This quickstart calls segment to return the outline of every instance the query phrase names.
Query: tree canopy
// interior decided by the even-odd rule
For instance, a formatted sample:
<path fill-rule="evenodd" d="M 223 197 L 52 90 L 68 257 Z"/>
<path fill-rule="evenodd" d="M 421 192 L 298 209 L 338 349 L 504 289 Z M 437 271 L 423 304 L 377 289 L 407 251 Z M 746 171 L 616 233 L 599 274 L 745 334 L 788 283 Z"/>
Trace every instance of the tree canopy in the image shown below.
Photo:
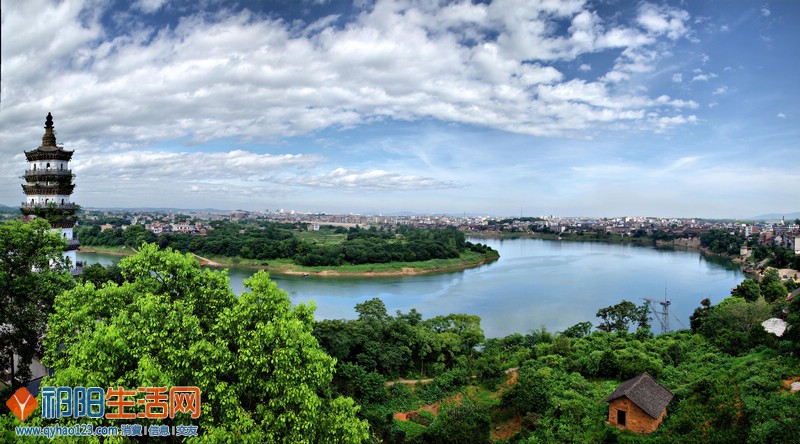
<path fill-rule="evenodd" d="M 356 417 L 358 408 L 351 398 L 332 396 L 329 389 L 336 361 L 323 351 L 311 333 L 314 325 L 313 305 L 300 304 L 293 308 L 288 296 L 273 283 L 263 271 L 244 282 L 249 291 L 237 298 L 230 289 L 226 272 L 203 270 L 194 259 L 171 250 L 161 251 L 153 244 L 145 244 L 137 255 L 123 259 L 119 265 L 124 283 L 108 282 L 100 288 L 88 281 L 57 297 L 46 340 L 46 364 L 56 373 L 44 383 L 56 386 L 140 387 L 157 386 L 197 386 L 202 390 L 201 441 L 272 442 L 302 443 L 317 442 L 361 442 L 368 437 L 368 424 Z"/>
<path fill-rule="evenodd" d="M 44 334 L 46 321 L 55 297 L 71 285 L 72 280 L 64 254 L 64 239 L 58 234 L 49 231 L 50 227 L 46 219 L 36 219 L 28 223 L 13 221 L 0 225 L 0 308 L 0 369 L 11 368 L 12 387 L 28 382 L 31 376 L 29 368 L 33 356 L 42 354 L 41 338 Z M 12 360 L 16 361 L 13 367 Z"/>

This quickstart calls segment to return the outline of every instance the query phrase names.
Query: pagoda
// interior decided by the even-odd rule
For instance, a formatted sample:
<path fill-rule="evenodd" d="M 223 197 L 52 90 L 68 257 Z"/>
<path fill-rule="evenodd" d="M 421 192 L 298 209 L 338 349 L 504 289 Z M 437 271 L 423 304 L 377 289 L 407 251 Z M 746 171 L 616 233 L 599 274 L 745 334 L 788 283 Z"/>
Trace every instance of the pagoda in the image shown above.
<path fill-rule="evenodd" d="M 69 200 L 75 186 L 72 182 L 74 176 L 68 166 L 74 152 L 65 150 L 62 146 L 57 145 L 52 115 L 48 112 L 45 125 L 45 132 L 40 146 L 30 151 L 24 151 L 29 165 L 22 178 L 27 182 L 22 187 L 27 200 L 21 204 L 21 213 L 29 220 L 38 217 L 48 220 L 53 231 L 60 232 L 67 242 L 65 253 L 65 257 L 69 258 L 74 272 L 78 264 L 76 253 L 79 243 L 73 232 L 77 219 L 75 215 L 79 207 Z"/>

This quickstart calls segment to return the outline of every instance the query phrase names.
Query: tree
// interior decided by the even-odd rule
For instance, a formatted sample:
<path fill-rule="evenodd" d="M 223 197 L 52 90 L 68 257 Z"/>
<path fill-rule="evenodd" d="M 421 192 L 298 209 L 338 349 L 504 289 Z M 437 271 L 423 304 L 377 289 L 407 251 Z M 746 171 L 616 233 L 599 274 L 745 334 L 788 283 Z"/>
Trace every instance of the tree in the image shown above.
<path fill-rule="evenodd" d="M 592 324 L 588 321 L 584 321 L 576 324 L 566 329 L 563 333 L 564 336 L 572 338 L 580 338 L 585 336 L 590 333 L 592 328 Z"/>
<path fill-rule="evenodd" d="M 636 324 L 640 328 L 649 328 L 649 310 L 646 304 L 639 307 L 627 300 L 623 301 L 615 305 L 603 308 L 597 311 L 596 316 L 604 321 L 596 327 L 603 331 L 610 332 L 627 333 L 632 324 Z"/>
<path fill-rule="evenodd" d="M 123 284 L 109 283 L 99 289 L 89 281 L 57 297 L 46 340 L 46 364 L 56 372 L 44 384 L 56 386 L 140 387 L 157 386 L 198 386 L 202 392 L 202 415 L 197 420 L 204 431 L 200 441 L 285 442 L 361 442 L 368 437 L 367 423 L 356 418 L 357 408 L 352 399 L 331 396 L 330 387 L 335 360 L 324 353 L 311 333 L 314 324 L 313 307 L 300 304 L 292 308 L 289 297 L 272 283 L 265 272 L 258 272 L 244 283 L 250 290 L 237 298 L 230 289 L 226 272 L 203 270 L 191 256 L 145 244 L 137 255 L 122 260 L 119 266 L 125 279 Z"/>
<path fill-rule="evenodd" d="M 761 289 L 756 281 L 750 279 L 746 279 L 731 291 L 731 295 L 735 297 L 739 297 L 744 299 L 749 302 L 753 302 L 757 300 L 761 295 Z"/>
<path fill-rule="evenodd" d="M 482 444 L 490 441 L 491 422 L 489 413 L 479 405 L 466 398 L 461 404 L 451 404 L 442 406 L 440 414 L 425 433 L 425 442 L 438 443 L 469 443 Z"/>
<path fill-rule="evenodd" d="M 784 285 L 779 281 L 772 281 L 763 287 L 762 293 L 765 300 L 770 303 L 773 303 L 777 301 L 783 301 L 788 295 L 788 291 Z"/>
<path fill-rule="evenodd" d="M 43 352 L 40 338 L 44 335 L 47 317 L 51 311 L 54 298 L 72 284 L 67 262 L 63 255 L 64 239 L 58 234 L 50 232 L 49 223 L 44 219 L 39 218 L 27 223 L 12 221 L 0 225 L 0 308 L 0 331 L 0 369 L 11 368 L 11 382 L 14 387 L 24 384 L 31 378 L 29 367 L 33 357 Z"/>

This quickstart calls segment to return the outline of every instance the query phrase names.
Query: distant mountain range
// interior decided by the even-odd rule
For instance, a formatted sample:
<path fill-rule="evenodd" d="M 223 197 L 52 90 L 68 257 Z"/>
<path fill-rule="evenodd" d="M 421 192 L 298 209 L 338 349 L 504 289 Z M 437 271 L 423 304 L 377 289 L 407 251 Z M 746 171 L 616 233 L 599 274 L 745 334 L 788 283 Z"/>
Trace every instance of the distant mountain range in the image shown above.
<path fill-rule="evenodd" d="M 0 204 L 0 213 L 19 213 L 19 207 L 12 207 Z"/>
<path fill-rule="evenodd" d="M 766 214 L 755 216 L 748 219 L 755 220 L 763 220 L 767 221 L 772 220 L 780 220 L 784 218 L 788 221 L 793 221 L 796 219 L 800 218 L 800 212 L 796 212 L 792 213 L 774 213 Z"/>

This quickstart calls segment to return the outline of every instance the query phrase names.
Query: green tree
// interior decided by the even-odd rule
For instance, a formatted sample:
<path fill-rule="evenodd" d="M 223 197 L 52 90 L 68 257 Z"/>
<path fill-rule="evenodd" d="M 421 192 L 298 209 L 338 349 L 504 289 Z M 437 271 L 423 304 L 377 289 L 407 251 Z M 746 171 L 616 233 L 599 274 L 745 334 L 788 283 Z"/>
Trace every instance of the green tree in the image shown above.
<path fill-rule="evenodd" d="M 425 442 L 447 444 L 445 443 L 483 444 L 489 442 L 491 426 L 490 416 L 484 408 L 466 398 L 463 403 L 443 406 L 439 415 L 429 428 L 425 434 Z"/>
<path fill-rule="evenodd" d="M 600 309 L 596 314 L 597 317 L 602 319 L 603 322 L 597 326 L 598 329 L 608 332 L 627 333 L 632 325 L 638 325 L 639 328 L 649 328 L 649 310 L 646 304 L 638 307 L 630 301 L 625 300 L 615 305 Z"/>
<path fill-rule="evenodd" d="M 27 382 L 31 377 L 29 367 L 33 357 L 43 352 L 40 338 L 44 335 L 47 317 L 51 311 L 54 298 L 73 283 L 64 254 L 64 240 L 60 235 L 49 231 L 50 227 L 46 220 L 40 218 L 28 223 L 13 221 L 0 225 L 0 308 L 0 326 L 8 326 L 0 329 L 0 369 L 11 369 L 11 380 L 14 387 Z"/>
<path fill-rule="evenodd" d="M 46 340 L 46 363 L 56 374 L 44 383 L 59 386 L 139 387 L 154 386 L 198 386 L 202 392 L 202 414 L 198 420 L 204 432 L 199 441 L 300 442 L 361 442 L 368 437 L 367 423 L 356 418 L 357 408 L 352 399 L 330 396 L 330 385 L 336 361 L 324 353 L 311 333 L 314 324 L 313 307 L 300 304 L 292 308 L 289 297 L 270 281 L 266 273 L 260 271 L 244 283 L 250 290 L 237 298 L 230 289 L 226 272 L 202 270 L 193 258 L 170 250 L 162 251 L 152 244 L 145 244 L 137 255 L 122 260 L 119 266 L 125 279 L 123 284 L 109 283 L 99 289 L 89 281 L 57 297 Z"/>
<path fill-rule="evenodd" d="M 763 287 L 762 293 L 765 300 L 769 303 L 773 303 L 777 301 L 783 301 L 788 295 L 788 291 L 784 285 L 779 281 L 772 281 Z"/>
<path fill-rule="evenodd" d="M 580 338 L 585 336 L 590 333 L 592 328 L 592 324 L 588 321 L 584 321 L 576 324 L 566 329 L 563 333 L 564 336 L 572 338 Z"/>
<path fill-rule="evenodd" d="M 731 291 L 731 295 L 735 297 L 739 297 L 744 299 L 749 302 L 753 302 L 757 300 L 762 294 L 761 289 L 756 281 L 749 279 L 745 279 L 735 288 Z"/>

